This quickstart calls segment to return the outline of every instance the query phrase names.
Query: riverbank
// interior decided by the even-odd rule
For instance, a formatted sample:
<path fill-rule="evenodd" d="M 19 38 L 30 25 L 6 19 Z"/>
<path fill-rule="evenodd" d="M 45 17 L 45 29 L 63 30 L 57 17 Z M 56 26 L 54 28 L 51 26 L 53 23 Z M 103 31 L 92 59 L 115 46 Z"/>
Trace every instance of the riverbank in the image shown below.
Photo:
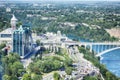
<path fill-rule="evenodd" d="M 74 73 L 72 74 L 76 74 L 75 75 L 74 79 L 77 80 L 84 80 L 84 77 L 88 75 L 89 75 L 94 78 L 95 76 L 97 79 L 104 80 L 102 76 L 100 74 L 99 68 L 98 68 L 91 63 L 91 62 L 84 58 L 84 54 L 79 52 L 78 47 L 72 47 L 68 49 L 69 55 L 69 57 L 73 60 L 74 64 L 72 65 L 74 65 L 76 70 L 72 72 Z"/>
<path fill-rule="evenodd" d="M 91 62 L 92 64 L 98 68 L 99 68 L 100 72 L 103 76 L 105 80 L 119 80 L 120 78 L 119 78 L 112 73 L 108 70 L 107 69 L 105 66 L 106 65 L 100 64 L 100 58 L 98 57 L 99 58 L 95 57 L 94 53 L 89 52 L 89 50 L 82 48 L 84 47 L 79 47 L 79 51 L 84 54 L 84 58 Z"/>

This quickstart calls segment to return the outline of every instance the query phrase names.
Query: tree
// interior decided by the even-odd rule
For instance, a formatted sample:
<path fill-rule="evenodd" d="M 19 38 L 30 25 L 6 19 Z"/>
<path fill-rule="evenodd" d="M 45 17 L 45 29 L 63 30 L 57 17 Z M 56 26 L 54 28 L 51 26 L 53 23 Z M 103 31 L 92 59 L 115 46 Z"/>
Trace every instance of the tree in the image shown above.
<path fill-rule="evenodd" d="M 65 72 L 69 75 L 71 75 L 72 71 L 72 68 L 67 66 L 65 68 Z"/>
<path fill-rule="evenodd" d="M 10 76 L 7 75 L 3 75 L 2 80 L 11 80 Z"/>
<path fill-rule="evenodd" d="M 6 45 L 7 44 L 4 43 L 0 44 L 0 49 L 4 48 Z"/>
<path fill-rule="evenodd" d="M 98 80 L 97 77 L 91 76 L 86 76 L 82 79 L 85 80 Z"/>
<path fill-rule="evenodd" d="M 106 80 L 111 80 L 112 76 L 110 72 L 107 71 L 106 74 Z"/>
<path fill-rule="evenodd" d="M 19 77 L 23 75 L 23 72 L 25 72 L 24 68 L 21 62 L 20 63 L 20 58 L 18 54 L 10 53 L 8 56 L 2 57 L 2 63 L 4 70 L 4 74 L 5 74 L 14 78 L 14 80 L 17 78 L 15 77 Z"/>
<path fill-rule="evenodd" d="M 23 66 L 22 63 L 21 63 L 18 61 L 17 61 L 13 63 L 14 64 L 10 66 L 11 68 L 12 74 L 19 76 L 23 74 L 21 73 L 24 72 Z M 19 73 L 18 74 L 18 72 L 19 72 Z"/>
<path fill-rule="evenodd" d="M 59 75 L 56 71 L 53 76 L 54 80 L 60 80 L 60 73 Z"/>
<path fill-rule="evenodd" d="M 22 78 L 22 80 L 32 80 L 31 77 L 31 75 L 26 73 L 25 73 Z"/>
<path fill-rule="evenodd" d="M 38 46 L 40 45 L 40 40 L 36 40 L 37 47 Z"/>
<path fill-rule="evenodd" d="M 61 65 L 60 61 L 56 60 L 53 61 L 54 67 L 54 69 L 58 69 L 62 66 Z"/>
<path fill-rule="evenodd" d="M 38 74 L 40 75 L 36 74 L 33 74 L 32 76 L 32 80 L 42 80 L 42 75 Z"/>
<path fill-rule="evenodd" d="M 66 56 L 66 60 L 64 62 L 66 67 L 67 66 L 71 66 L 73 61 L 72 62 L 72 58 L 71 60 L 68 56 Z"/>
<path fill-rule="evenodd" d="M 17 76 L 12 75 L 11 78 L 13 80 L 19 80 Z"/>

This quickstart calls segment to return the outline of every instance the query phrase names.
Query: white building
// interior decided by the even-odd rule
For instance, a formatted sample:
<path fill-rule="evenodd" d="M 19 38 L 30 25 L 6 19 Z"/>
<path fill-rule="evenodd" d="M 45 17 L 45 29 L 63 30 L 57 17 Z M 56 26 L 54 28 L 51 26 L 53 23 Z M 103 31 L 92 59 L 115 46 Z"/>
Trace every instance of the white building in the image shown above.
<path fill-rule="evenodd" d="M 12 36 L 13 30 L 17 29 L 16 28 L 17 19 L 16 18 L 13 14 L 13 17 L 11 19 L 11 28 L 8 28 L 4 30 L 1 32 L 0 33 L 0 43 L 5 42 L 11 43 L 12 41 Z"/>
<path fill-rule="evenodd" d="M 7 7 L 6 10 L 6 12 L 11 12 L 11 8 Z"/>
<path fill-rule="evenodd" d="M 8 28 L 4 30 L 5 31 L 0 32 L 0 42 L 11 42 L 12 40 L 12 31 L 11 33 L 12 29 L 13 28 Z"/>
<path fill-rule="evenodd" d="M 12 16 L 11 20 L 10 24 L 11 22 L 11 26 L 12 30 L 15 30 L 16 29 L 17 19 L 13 14 L 13 18 Z"/>

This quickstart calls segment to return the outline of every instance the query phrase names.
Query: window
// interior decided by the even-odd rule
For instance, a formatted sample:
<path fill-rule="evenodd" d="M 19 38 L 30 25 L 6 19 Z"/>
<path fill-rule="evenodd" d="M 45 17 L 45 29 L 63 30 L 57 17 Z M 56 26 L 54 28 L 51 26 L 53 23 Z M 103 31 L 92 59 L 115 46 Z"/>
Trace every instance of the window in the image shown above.
<path fill-rule="evenodd" d="M 10 38 L 11 36 L 11 34 L 1 34 L 1 37 L 4 38 Z"/>

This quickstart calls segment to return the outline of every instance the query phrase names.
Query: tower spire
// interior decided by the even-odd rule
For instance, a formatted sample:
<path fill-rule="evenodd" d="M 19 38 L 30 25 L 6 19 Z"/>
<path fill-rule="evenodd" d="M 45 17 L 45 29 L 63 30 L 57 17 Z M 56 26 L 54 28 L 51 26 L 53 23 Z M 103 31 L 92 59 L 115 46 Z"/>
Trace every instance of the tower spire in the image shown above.
<path fill-rule="evenodd" d="M 12 30 L 15 30 L 16 28 L 17 19 L 13 13 L 11 20 L 11 24 Z"/>

